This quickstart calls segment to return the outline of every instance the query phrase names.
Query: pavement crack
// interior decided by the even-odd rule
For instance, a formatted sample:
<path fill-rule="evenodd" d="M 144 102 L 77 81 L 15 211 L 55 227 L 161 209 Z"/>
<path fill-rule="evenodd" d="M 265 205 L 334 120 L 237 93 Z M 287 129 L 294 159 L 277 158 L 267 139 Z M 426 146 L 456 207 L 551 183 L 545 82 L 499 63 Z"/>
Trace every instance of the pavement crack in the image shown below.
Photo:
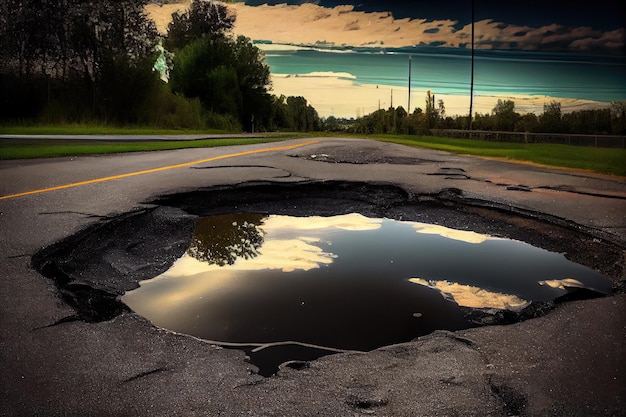
<path fill-rule="evenodd" d="M 13 255 L 7 256 L 7 259 L 11 259 L 24 258 L 29 258 L 33 255 L 29 254 L 19 254 L 17 255 Z"/>
<path fill-rule="evenodd" d="M 567 188 L 562 187 L 546 186 L 539 186 L 535 189 L 543 189 L 553 191 L 563 192 L 567 193 L 597 197 L 606 198 L 622 200 L 626 200 L 626 195 L 615 194 L 605 193 L 600 193 L 583 191 Z"/>
<path fill-rule="evenodd" d="M 73 314 L 64 317 L 58 320 L 53 323 L 38 327 L 34 328 L 33 331 L 41 330 L 42 329 L 49 328 L 65 323 L 79 321 L 82 319 L 78 316 L 79 315 Z"/>
<path fill-rule="evenodd" d="M 285 174 L 277 176 L 273 178 L 288 178 L 292 176 L 292 173 L 284 169 L 271 166 L 263 165 L 221 165 L 217 166 L 191 166 L 190 169 L 204 170 L 213 169 L 236 168 L 262 168 L 281 171 Z"/>
<path fill-rule="evenodd" d="M 158 373 L 164 372 L 168 370 L 166 367 L 160 367 L 155 369 L 154 369 L 140 373 L 125 379 L 121 382 L 124 384 L 130 382 Z"/>
<path fill-rule="evenodd" d="M 54 215 L 71 214 L 83 216 L 87 218 L 108 219 L 111 217 L 104 215 L 99 215 L 91 213 L 87 213 L 74 211 L 58 211 L 56 212 L 40 212 L 37 214 L 42 215 Z"/>
<path fill-rule="evenodd" d="M 515 184 L 500 182 L 495 182 L 489 179 L 482 180 L 476 180 L 502 187 L 506 187 L 507 190 L 514 191 L 532 192 L 534 190 L 544 190 L 588 196 L 621 200 L 626 200 L 626 194 L 620 193 L 609 193 L 581 191 L 567 186 L 537 186 L 533 187 L 522 184 Z M 446 175 L 441 173 L 430 174 L 431 175 Z M 471 177 L 467 177 L 467 179 L 472 179 Z"/>
<path fill-rule="evenodd" d="M 465 169 L 461 168 L 449 167 L 440 167 L 437 172 L 426 174 L 432 176 L 444 176 L 446 180 L 451 179 L 459 179 L 463 180 L 464 179 L 471 180 L 472 178 L 468 175 L 466 173 Z"/>
<path fill-rule="evenodd" d="M 524 185 L 520 184 L 518 185 L 512 185 L 506 186 L 506 190 L 515 191 L 532 192 L 533 189 L 531 187 Z"/>

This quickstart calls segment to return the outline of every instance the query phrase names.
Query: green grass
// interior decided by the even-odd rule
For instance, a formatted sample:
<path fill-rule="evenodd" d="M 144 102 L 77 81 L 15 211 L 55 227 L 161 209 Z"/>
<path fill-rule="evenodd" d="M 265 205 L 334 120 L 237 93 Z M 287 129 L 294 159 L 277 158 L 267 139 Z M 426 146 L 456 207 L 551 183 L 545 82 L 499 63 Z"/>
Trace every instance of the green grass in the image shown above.
<path fill-rule="evenodd" d="M 374 135 L 373 139 L 416 147 L 447 151 L 458 154 L 507 159 L 505 160 L 528 162 L 555 167 L 578 169 L 620 176 L 626 176 L 626 149 L 600 148 L 553 144 L 532 144 L 499 142 L 465 139 L 430 137 L 383 135 Z"/>
<path fill-rule="evenodd" d="M 133 142 L 81 140 L 4 140 L 0 141 L 0 159 L 24 159 L 103 154 L 133 152 L 167 150 L 187 148 L 200 148 L 265 143 L 281 141 L 296 137 L 296 135 L 278 136 L 254 138 L 213 139 L 186 141 L 137 141 Z"/>

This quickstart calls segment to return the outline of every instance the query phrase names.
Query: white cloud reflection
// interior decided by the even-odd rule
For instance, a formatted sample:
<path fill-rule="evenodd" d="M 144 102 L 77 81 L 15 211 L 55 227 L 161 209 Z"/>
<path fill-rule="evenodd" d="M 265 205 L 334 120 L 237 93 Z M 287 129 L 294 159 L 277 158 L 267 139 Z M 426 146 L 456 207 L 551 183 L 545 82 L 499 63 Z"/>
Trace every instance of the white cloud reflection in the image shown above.
<path fill-rule="evenodd" d="M 331 264 L 336 255 L 321 248 L 322 244 L 330 244 L 320 236 L 325 232 L 332 229 L 355 231 L 375 230 L 381 227 L 382 219 L 373 219 L 354 213 L 350 214 L 328 217 L 315 216 L 307 217 L 297 217 L 277 215 L 272 215 L 266 218 L 261 228 L 264 233 L 264 242 L 259 251 L 259 255 L 250 259 L 238 258 L 233 265 L 221 266 L 200 261 L 186 254 L 175 262 L 173 266 L 165 273 L 158 277 L 181 277 L 199 274 L 206 272 L 220 270 L 225 271 L 280 270 L 284 272 L 291 272 L 297 270 L 307 271 L 325 265 Z"/>
<path fill-rule="evenodd" d="M 460 284 L 443 280 L 439 281 L 416 278 L 409 278 L 410 282 L 429 287 L 438 291 L 447 299 L 455 302 L 460 306 L 476 308 L 490 308 L 514 310 L 520 310 L 530 304 L 530 302 L 513 295 L 488 291 L 478 287 Z"/>
<path fill-rule="evenodd" d="M 381 228 L 382 219 L 378 219 L 368 218 L 360 214 L 354 213 L 349 214 L 328 217 L 315 216 L 303 217 L 298 217 L 274 215 L 268 217 L 263 224 L 262 229 L 269 234 L 285 230 L 289 231 L 296 230 L 324 230 L 332 228 L 354 231 L 375 230 Z"/>
<path fill-rule="evenodd" d="M 575 279 L 571 278 L 564 278 L 566 279 L 545 280 L 537 282 L 541 285 L 545 285 L 557 289 L 565 290 L 569 288 L 585 288 L 586 286 L 581 282 Z"/>
<path fill-rule="evenodd" d="M 437 225 L 424 223 L 413 223 L 417 233 L 428 234 L 436 234 L 451 239 L 473 244 L 479 244 L 491 239 L 498 239 L 487 235 L 481 234 L 471 231 L 467 231 L 449 228 Z"/>

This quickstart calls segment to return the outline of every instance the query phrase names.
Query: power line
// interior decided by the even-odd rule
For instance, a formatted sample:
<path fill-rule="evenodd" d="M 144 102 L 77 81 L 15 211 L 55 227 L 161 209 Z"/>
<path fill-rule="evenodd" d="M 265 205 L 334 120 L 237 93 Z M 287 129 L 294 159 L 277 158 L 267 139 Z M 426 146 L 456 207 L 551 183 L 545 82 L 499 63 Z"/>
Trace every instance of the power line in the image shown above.
<path fill-rule="evenodd" d="M 474 72 L 475 50 L 475 6 L 475 2 L 476 1 L 472 0 L 471 7 L 471 61 L 471 81 L 470 94 L 469 117 L 469 129 L 472 130 L 472 118 L 473 106 L 474 84 Z"/>

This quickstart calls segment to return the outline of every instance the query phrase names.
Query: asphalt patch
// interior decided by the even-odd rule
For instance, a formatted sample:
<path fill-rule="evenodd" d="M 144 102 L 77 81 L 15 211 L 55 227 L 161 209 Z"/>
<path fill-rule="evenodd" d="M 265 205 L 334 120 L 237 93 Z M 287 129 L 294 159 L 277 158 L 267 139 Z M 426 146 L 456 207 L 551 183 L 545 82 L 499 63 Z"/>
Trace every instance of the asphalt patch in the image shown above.
<path fill-rule="evenodd" d="M 379 147 L 363 145 L 356 148 L 350 148 L 343 146 L 327 146 L 318 148 L 314 154 L 301 152 L 294 152 L 289 156 L 308 160 L 329 163 L 339 163 L 360 165 L 363 164 L 385 164 L 408 165 L 414 165 L 439 162 L 435 160 L 405 156 L 401 155 L 394 155 L 389 152 L 380 152 Z"/>

